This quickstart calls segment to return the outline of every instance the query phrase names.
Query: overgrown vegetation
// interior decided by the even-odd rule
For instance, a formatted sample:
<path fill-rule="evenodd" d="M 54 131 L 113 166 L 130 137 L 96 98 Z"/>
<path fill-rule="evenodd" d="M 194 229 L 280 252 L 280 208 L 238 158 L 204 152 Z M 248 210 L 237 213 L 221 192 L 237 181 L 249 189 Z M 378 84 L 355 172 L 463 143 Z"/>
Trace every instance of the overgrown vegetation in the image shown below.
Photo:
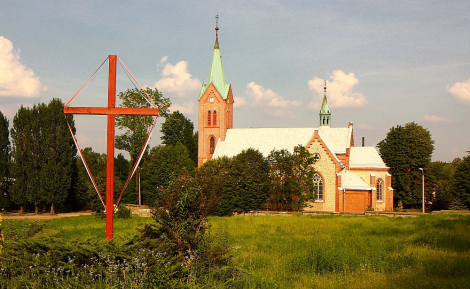
<path fill-rule="evenodd" d="M 232 263 L 228 253 L 227 234 L 219 231 L 216 235 L 208 230 L 206 234 L 198 236 L 198 241 L 192 249 L 191 257 L 185 252 L 175 251 L 173 244 L 157 234 L 152 236 L 139 234 L 135 224 L 143 225 L 150 220 L 136 217 L 131 219 L 117 219 L 116 223 L 119 228 L 119 233 L 112 242 L 104 240 L 104 221 L 89 216 L 74 218 L 70 220 L 52 220 L 47 222 L 31 221 L 7 221 L 5 250 L 0 256 L 0 288 L 57 288 L 57 283 L 64 288 L 184 288 L 193 287 L 214 288 L 226 286 L 236 288 L 241 281 L 240 274 Z M 73 226 L 66 226 L 70 221 Z"/>
<path fill-rule="evenodd" d="M 153 223 L 151 218 L 116 219 L 116 235 L 113 242 L 103 241 L 105 223 L 90 216 L 44 221 L 4 220 L 3 225 L 6 238 L 4 252 L 0 257 L 0 288 L 56 288 L 58 283 L 65 288 L 293 288 L 468 288 L 470 283 L 470 214 L 441 213 L 436 215 L 427 215 L 416 218 L 390 218 L 383 216 L 312 216 L 302 215 L 280 216 L 212 217 L 208 219 L 210 226 L 198 243 L 197 252 L 190 261 L 186 252 L 174 254 L 168 243 L 159 238 L 141 238 L 134 228 Z"/>
<path fill-rule="evenodd" d="M 391 218 L 384 216 L 309 216 L 305 215 L 233 217 L 227 218 L 214 217 L 210 219 L 214 231 L 220 230 L 229 232 L 229 242 L 234 261 L 244 272 L 244 288 L 470 288 L 470 214 L 442 214 L 435 215 L 428 215 L 417 218 Z"/>

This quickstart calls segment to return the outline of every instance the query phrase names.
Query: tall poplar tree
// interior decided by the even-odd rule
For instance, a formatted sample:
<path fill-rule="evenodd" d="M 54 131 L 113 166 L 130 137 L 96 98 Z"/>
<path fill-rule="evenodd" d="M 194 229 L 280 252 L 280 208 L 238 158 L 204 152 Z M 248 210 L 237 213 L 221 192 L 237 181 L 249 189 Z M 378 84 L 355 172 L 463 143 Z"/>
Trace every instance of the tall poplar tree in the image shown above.
<path fill-rule="evenodd" d="M 40 169 L 41 198 L 43 202 L 51 205 L 51 213 L 54 213 L 56 205 L 62 203 L 67 197 L 71 189 L 72 178 L 77 150 L 63 114 L 63 109 L 64 105 L 60 99 L 52 99 L 42 114 L 40 132 L 41 130 L 41 138 L 39 142 L 42 152 L 41 166 Z M 75 134 L 74 120 L 72 115 L 67 115 L 68 120 Z"/>
<path fill-rule="evenodd" d="M 11 165 L 11 175 L 14 180 L 12 184 L 10 198 L 15 204 L 20 205 L 20 211 L 22 214 L 24 210 L 24 206 L 28 204 L 28 194 L 30 193 L 29 186 L 30 182 L 28 172 L 32 171 L 33 169 L 32 161 L 29 153 L 31 138 L 31 126 L 32 128 L 31 109 L 21 106 L 17 112 L 13 119 L 13 126 L 11 130 L 11 135 L 13 147 L 12 154 L 13 161 Z"/>
<path fill-rule="evenodd" d="M 7 119 L 0 110 L 0 208 L 8 206 L 9 202 L 8 190 L 10 174 L 9 170 L 10 166 L 10 152 L 9 129 L 9 123 L 8 119 Z"/>
<path fill-rule="evenodd" d="M 14 181 L 11 192 L 11 200 L 21 206 L 21 212 L 26 204 L 30 204 L 36 206 L 36 213 L 41 204 L 51 205 L 51 213 L 55 212 L 55 206 L 64 201 L 71 189 L 72 175 L 74 174 L 76 150 L 62 111 L 64 104 L 58 99 L 53 99 L 48 105 L 42 104 L 35 105 L 32 109 L 21 107 L 13 119 L 13 126 L 11 130 L 12 141 L 14 146 L 12 152 L 13 159 L 12 168 L 12 177 Z M 75 131 L 72 115 L 68 116 L 73 131 Z"/>

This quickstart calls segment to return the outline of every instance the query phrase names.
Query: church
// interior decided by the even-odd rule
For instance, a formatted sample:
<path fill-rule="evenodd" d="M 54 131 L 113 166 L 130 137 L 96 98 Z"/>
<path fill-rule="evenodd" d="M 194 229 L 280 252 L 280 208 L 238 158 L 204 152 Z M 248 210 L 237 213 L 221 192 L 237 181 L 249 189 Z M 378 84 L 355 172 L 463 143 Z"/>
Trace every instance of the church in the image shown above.
<path fill-rule="evenodd" d="M 232 157 L 249 148 L 257 149 L 266 157 L 274 149 L 278 150 L 285 149 L 293 153 L 294 146 L 303 145 L 311 153 L 316 160 L 315 166 L 316 173 L 313 178 L 315 198 L 309 201 L 305 211 L 320 212 L 362 212 L 367 210 L 380 211 L 393 211 L 393 190 L 391 186 L 391 176 L 388 172 L 388 168 L 380 156 L 375 147 L 354 147 L 353 123 L 351 122 L 344 128 L 331 128 L 331 115 L 327 100 L 325 83 L 324 97 L 319 114 L 319 126 L 312 128 L 255 128 L 233 129 L 233 107 L 234 101 L 231 85 L 226 83 L 218 41 L 218 29 L 216 25 L 216 37 L 207 82 L 202 85 L 198 100 L 198 166 L 202 165 L 206 160 L 223 156 Z"/>

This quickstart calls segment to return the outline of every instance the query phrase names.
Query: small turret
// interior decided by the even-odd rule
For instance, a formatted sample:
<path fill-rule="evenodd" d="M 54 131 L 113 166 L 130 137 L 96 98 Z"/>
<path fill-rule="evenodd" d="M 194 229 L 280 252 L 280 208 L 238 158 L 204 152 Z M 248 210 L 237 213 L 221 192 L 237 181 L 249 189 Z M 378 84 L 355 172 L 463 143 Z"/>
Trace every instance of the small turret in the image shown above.
<path fill-rule="evenodd" d="M 326 80 L 325 82 L 324 91 L 324 95 L 322 104 L 319 115 L 320 125 L 321 126 L 327 126 L 329 127 L 331 123 L 331 115 L 327 101 L 326 92 Z"/>

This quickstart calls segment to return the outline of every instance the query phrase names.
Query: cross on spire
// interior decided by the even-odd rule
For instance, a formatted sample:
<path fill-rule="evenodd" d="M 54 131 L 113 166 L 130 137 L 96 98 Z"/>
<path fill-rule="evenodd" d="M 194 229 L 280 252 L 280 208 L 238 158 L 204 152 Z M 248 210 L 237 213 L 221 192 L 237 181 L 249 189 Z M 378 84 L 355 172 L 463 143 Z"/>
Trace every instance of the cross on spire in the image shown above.
<path fill-rule="evenodd" d="M 215 27 L 216 33 L 216 38 L 218 38 L 218 30 L 219 30 L 218 26 L 218 22 L 219 18 L 217 14 L 215 18 L 216 18 L 216 29 Z"/>

